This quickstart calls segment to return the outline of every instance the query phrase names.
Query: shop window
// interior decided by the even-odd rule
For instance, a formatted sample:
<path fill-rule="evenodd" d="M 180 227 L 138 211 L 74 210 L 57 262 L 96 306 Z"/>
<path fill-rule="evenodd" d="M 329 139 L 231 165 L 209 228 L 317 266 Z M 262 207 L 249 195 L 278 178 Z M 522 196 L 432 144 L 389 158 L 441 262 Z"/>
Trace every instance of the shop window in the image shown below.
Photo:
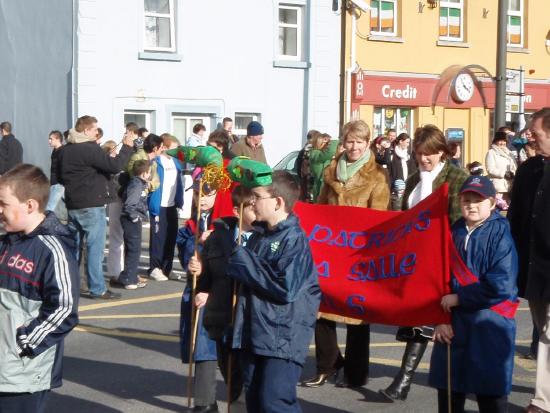
<path fill-rule="evenodd" d="M 247 128 L 248 124 L 252 121 L 256 121 L 261 122 L 261 114 L 257 113 L 235 113 L 235 118 L 234 127 L 232 133 L 240 137 L 243 137 L 247 135 Z"/>
<path fill-rule="evenodd" d="M 374 110 L 373 133 L 373 137 L 376 137 L 380 135 L 385 135 L 388 129 L 395 129 L 398 135 L 404 132 L 408 134 L 412 137 L 413 111 L 411 108 L 401 107 L 375 107 Z"/>
<path fill-rule="evenodd" d="M 463 0 L 448 0 L 446 1 L 441 1 L 439 11 L 440 15 L 439 20 L 439 39 L 447 41 L 463 41 L 464 23 L 464 7 Z"/>
<path fill-rule="evenodd" d="M 370 30 L 372 35 L 393 36 L 397 36 L 397 0 L 371 0 L 370 21 Z"/>
<path fill-rule="evenodd" d="M 303 33 L 303 7 L 298 5 L 280 4 L 278 8 L 278 54 L 277 59 L 282 60 L 288 60 L 299 61 L 303 60 L 303 45 L 302 37 Z"/>
<path fill-rule="evenodd" d="M 176 48 L 175 33 L 175 25 L 174 0 L 144 0 L 144 50 L 148 51 L 175 52 Z"/>
<path fill-rule="evenodd" d="M 510 47 L 524 47 L 524 41 L 523 37 L 524 29 L 524 0 L 509 0 L 508 4 L 507 29 L 507 45 Z"/>

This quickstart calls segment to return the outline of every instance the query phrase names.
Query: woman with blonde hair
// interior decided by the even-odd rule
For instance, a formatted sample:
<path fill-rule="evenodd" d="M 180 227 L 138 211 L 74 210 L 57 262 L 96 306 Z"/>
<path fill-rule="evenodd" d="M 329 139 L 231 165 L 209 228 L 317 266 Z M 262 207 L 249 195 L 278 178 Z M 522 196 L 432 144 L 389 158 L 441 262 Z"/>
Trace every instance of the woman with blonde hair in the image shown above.
<path fill-rule="evenodd" d="M 343 150 L 326 168 L 323 173 L 324 184 L 318 198 L 318 204 L 352 206 L 387 210 L 390 196 L 387 172 L 375 161 L 375 156 L 369 148 L 370 129 L 363 120 L 348 122 L 342 129 L 342 140 Z M 330 376 L 337 374 L 340 368 L 344 366 L 344 379 L 337 384 L 338 387 L 359 387 L 365 385 L 368 379 L 369 359 L 370 325 L 360 320 L 321 313 L 317 322 L 315 332 L 317 375 L 311 379 L 304 381 L 303 386 L 316 387 L 323 385 Z M 336 322 L 343 322 L 347 324 L 347 332 L 345 358 L 341 354 L 337 344 L 336 329 Z"/>

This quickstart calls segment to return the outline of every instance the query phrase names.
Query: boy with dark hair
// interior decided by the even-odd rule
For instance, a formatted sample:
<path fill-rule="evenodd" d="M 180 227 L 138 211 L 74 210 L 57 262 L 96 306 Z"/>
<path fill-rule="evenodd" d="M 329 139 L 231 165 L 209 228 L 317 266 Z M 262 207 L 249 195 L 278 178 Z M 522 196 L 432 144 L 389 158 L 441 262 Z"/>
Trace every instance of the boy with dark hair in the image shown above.
<path fill-rule="evenodd" d="M 444 310 L 452 313 L 452 324 L 441 324 L 436 326 L 433 338 L 436 342 L 433 349 L 430 367 L 429 383 L 438 390 L 439 413 L 448 412 L 447 366 L 449 354 L 446 346 L 450 344 L 451 398 L 452 413 L 463 413 L 466 394 L 475 394 L 480 412 L 507 412 L 507 395 L 511 392 L 514 358 L 516 325 L 514 317 L 518 305 L 516 280 L 518 267 L 518 260 L 508 221 L 495 210 L 496 192 L 492 182 L 485 176 L 470 176 L 464 183 L 460 191 L 460 204 L 462 216 L 452 227 L 453 242 L 456 249 L 451 283 L 452 293 L 442 297 L 441 304 Z"/>
<path fill-rule="evenodd" d="M 50 389 L 61 386 L 63 343 L 64 338 L 78 322 L 77 309 L 79 282 L 78 266 L 74 257 L 75 244 L 73 235 L 66 226 L 62 225 L 54 214 L 45 211 L 49 193 L 49 181 L 41 170 L 33 165 L 22 164 L 13 168 L 0 178 L 0 220 L 7 233 L 0 238 L 0 348 L 0 411 L 8 413 L 43 413 Z"/>
<path fill-rule="evenodd" d="M 226 276 L 228 263 L 231 252 L 239 234 L 239 227 L 240 205 L 243 204 L 242 217 L 242 229 L 241 240 L 244 247 L 253 228 L 252 224 L 255 220 L 255 215 L 253 211 L 251 191 L 242 185 L 234 188 L 231 195 L 233 204 L 233 216 L 219 218 L 213 222 L 214 230 L 204 244 L 200 260 L 194 256 L 189 260 L 188 270 L 194 274 L 200 274 L 197 283 L 197 293 L 195 299 L 195 305 L 199 308 L 204 307 L 203 325 L 207 332 L 210 339 L 215 340 L 218 365 L 227 385 L 228 361 L 231 350 L 231 345 L 229 341 L 232 325 L 232 299 L 233 283 L 231 279 Z M 201 383 L 203 388 L 207 388 L 210 395 L 206 399 L 203 395 L 203 406 L 195 405 L 196 411 L 217 411 L 217 405 L 215 400 L 216 386 L 215 364 L 211 363 L 208 373 L 203 369 L 196 369 L 195 378 L 197 384 Z M 242 376 L 237 359 L 233 357 L 231 381 L 231 402 L 235 401 L 240 395 L 242 388 Z M 209 379 L 198 377 L 198 373 L 209 375 Z"/>
<path fill-rule="evenodd" d="M 297 181 L 287 171 L 275 171 L 272 176 L 271 186 L 252 186 L 253 208 L 260 226 L 256 228 L 245 248 L 237 246 L 230 257 L 227 274 L 241 284 L 233 334 L 233 348 L 240 349 L 247 408 L 248 412 L 301 412 L 296 395 L 296 388 L 312 337 L 321 295 L 315 268 L 307 238 L 292 210 L 300 191 Z"/>
<path fill-rule="evenodd" d="M 133 290 L 146 287 L 146 283 L 138 278 L 137 272 L 138 268 L 141 249 L 142 229 L 142 222 L 147 219 L 148 208 L 147 203 L 147 188 L 150 177 L 150 163 L 146 160 L 138 160 L 133 164 L 132 177 L 123 192 L 122 197 L 123 202 L 120 220 L 123 231 L 124 249 L 124 270 L 120 272 L 118 278 L 111 278 L 111 285 L 116 286 L 121 286 L 128 290 Z"/>

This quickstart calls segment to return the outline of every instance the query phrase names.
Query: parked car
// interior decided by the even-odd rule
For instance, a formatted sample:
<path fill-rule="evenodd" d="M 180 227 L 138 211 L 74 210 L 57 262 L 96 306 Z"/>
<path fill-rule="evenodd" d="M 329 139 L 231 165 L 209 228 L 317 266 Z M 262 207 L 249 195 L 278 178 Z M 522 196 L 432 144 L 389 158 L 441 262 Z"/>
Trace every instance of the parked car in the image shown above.
<path fill-rule="evenodd" d="M 280 161 L 273 167 L 273 170 L 284 170 L 289 172 L 296 177 L 298 174 L 296 161 L 300 151 L 296 150 L 289 153 Z"/>

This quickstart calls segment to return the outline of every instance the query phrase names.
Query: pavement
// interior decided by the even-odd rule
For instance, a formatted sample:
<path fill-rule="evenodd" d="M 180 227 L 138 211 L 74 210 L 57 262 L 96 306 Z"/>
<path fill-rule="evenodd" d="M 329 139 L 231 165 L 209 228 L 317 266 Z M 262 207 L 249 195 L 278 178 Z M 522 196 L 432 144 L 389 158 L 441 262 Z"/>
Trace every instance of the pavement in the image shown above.
<path fill-rule="evenodd" d="M 51 392 L 47 413 L 128 412 L 187 412 L 187 383 L 188 365 L 180 363 L 178 334 L 180 303 L 184 283 L 178 281 L 150 282 L 146 288 L 131 291 L 116 289 L 123 294 L 120 300 L 106 301 L 81 298 L 79 307 L 80 323 L 65 341 L 64 386 Z M 298 394 L 303 411 L 319 413 L 358 412 L 437 412 L 436 391 L 427 385 L 431 345 L 420 365 L 407 401 L 392 404 L 378 394 L 378 389 L 386 387 L 398 371 L 404 347 L 403 343 L 394 341 L 396 327 L 373 325 L 371 331 L 370 380 L 363 388 L 353 390 L 336 388 L 333 381 L 315 389 L 298 386 Z M 533 391 L 535 379 L 535 362 L 520 358 L 529 346 L 532 326 L 527 304 L 522 302 L 517 318 L 517 355 L 515 359 L 514 384 L 509 400 L 509 413 L 521 412 L 528 404 Z M 217 395 L 220 411 L 226 412 L 225 387 L 219 370 L 217 376 Z M 312 342 L 309 356 L 304 367 L 303 378 L 308 378 L 315 373 L 314 347 Z M 148 262 L 147 245 L 147 229 L 145 228 L 140 274 L 145 274 Z M 230 410 L 235 413 L 245 412 L 244 402 L 238 400 Z M 345 340 L 345 326 L 338 329 L 339 342 L 343 352 Z M 474 399 L 468 399 L 466 411 L 478 411 Z M 175 271 L 182 270 L 175 261 Z"/>

